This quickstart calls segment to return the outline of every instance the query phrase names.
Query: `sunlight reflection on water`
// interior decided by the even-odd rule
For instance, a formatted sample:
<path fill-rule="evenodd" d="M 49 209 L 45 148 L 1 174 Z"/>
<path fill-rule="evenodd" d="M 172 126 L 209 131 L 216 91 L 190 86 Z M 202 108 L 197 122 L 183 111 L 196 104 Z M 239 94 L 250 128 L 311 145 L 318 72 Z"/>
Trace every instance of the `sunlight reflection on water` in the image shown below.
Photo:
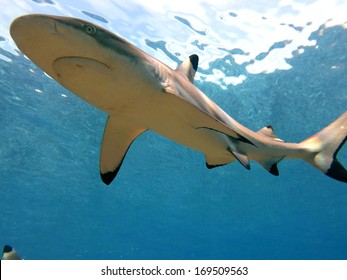
<path fill-rule="evenodd" d="M 3 24 L 0 27 L 0 47 L 5 50 L 14 53 L 15 46 L 9 35 L 8 30 L 10 23 L 15 17 L 29 13 L 44 13 L 78 17 L 95 22 L 128 40 L 173 68 L 191 54 L 196 52 L 200 57 L 200 69 L 208 71 L 210 63 L 220 58 L 229 56 L 235 64 L 244 66 L 249 74 L 270 73 L 276 70 L 287 70 L 292 67 L 286 60 L 292 58 L 294 54 L 302 53 L 304 47 L 316 45 L 315 40 L 310 39 L 310 35 L 321 26 L 329 27 L 339 25 L 347 28 L 345 13 L 347 6 L 347 2 L 338 0 L 296 1 L 287 0 L 279 1 L 214 1 L 210 3 L 204 1 L 194 0 L 188 3 L 177 1 L 145 1 L 135 0 L 122 2 L 109 0 L 99 1 L 76 1 L 72 4 L 68 1 L 35 0 L 29 1 L 20 0 L 6 3 L 6 8 L 0 14 L 0 19 Z M 224 88 L 228 84 L 238 85 L 248 78 L 244 75 L 228 76 L 222 71 L 217 69 L 209 72 L 198 73 L 197 78 L 216 83 Z M 0 59 L 6 59 L 2 53 Z"/>

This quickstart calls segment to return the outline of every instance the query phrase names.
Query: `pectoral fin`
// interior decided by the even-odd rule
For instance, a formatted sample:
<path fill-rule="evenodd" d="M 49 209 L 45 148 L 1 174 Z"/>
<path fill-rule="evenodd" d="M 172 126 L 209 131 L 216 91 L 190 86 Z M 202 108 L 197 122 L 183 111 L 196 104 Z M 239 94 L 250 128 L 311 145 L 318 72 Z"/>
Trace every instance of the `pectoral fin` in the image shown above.
<path fill-rule="evenodd" d="M 109 116 L 105 127 L 100 156 L 100 174 L 102 179 L 105 184 L 109 185 L 113 180 L 116 176 L 121 166 L 125 156 L 132 142 L 142 133 L 148 129 L 142 128 L 131 120 L 127 119 L 122 116 Z"/>

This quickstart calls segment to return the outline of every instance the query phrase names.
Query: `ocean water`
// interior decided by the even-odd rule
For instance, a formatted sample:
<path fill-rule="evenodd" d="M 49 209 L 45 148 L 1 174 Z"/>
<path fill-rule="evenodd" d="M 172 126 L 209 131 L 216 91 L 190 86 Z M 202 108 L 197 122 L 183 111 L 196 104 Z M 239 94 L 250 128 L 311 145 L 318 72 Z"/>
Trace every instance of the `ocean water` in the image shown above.
<path fill-rule="evenodd" d="M 175 143 L 152 132 L 146 132 L 134 142 L 115 181 L 106 188 L 99 176 L 99 152 L 106 114 L 86 103 L 48 77 L 17 49 L 8 32 L 9 25 L 16 16 L 32 13 L 40 13 L 78 17 L 98 24 L 127 39 L 138 47 L 174 68 L 190 54 L 197 53 L 201 60 L 195 84 L 237 121 L 256 131 L 270 123 L 279 137 L 289 142 L 299 142 L 320 130 L 347 110 L 347 21 L 345 1 L 316 0 L 296 1 L 191 1 L 187 7 L 187 1 L 118 1 L 0 0 L 0 159 L 0 245 L 11 244 L 24 259 L 347 259 L 347 185 L 329 178 L 304 162 L 298 160 L 282 161 L 279 165 L 280 177 L 274 177 L 253 161 L 250 172 L 237 163 L 210 170 L 206 169 L 203 155 Z M 347 148 L 343 147 L 339 154 L 340 161 L 347 167 Z"/>

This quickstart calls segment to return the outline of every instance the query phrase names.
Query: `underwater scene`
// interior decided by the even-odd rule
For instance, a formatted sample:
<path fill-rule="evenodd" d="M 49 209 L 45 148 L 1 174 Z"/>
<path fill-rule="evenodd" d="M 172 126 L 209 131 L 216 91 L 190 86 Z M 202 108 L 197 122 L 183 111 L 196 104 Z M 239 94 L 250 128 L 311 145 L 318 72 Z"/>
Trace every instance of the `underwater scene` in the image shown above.
<path fill-rule="evenodd" d="M 18 17 L 29 14 L 42 14 L 78 18 L 102 27 L 126 40 L 174 70 L 192 54 L 200 56 L 194 84 L 232 118 L 254 132 L 271 125 L 278 138 L 290 143 L 299 143 L 318 132 L 341 116 L 347 108 L 347 2 L 338 0 L 229 0 L 156 1 L 80 0 L 0 0 L 0 246 L 12 245 L 23 259 L 34 260 L 114 259 L 119 260 L 165 259 L 169 260 L 236 259 L 276 260 L 281 259 L 347 259 L 347 184 L 332 178 L 301 159 L 284 159 L 278 163 L 279 176 L 274 176 L 254 160 L 250 160 L 250 171 L 242 156 L 238 161 L 211 169 L 206 168 L 204 154 L 151 131 L 144 132 L 131 144 L 116 178 L 107 187 L 100 178 L 99 158 L 107 114 L 86 102 L 54 80 L 20 51 L 10 34 L 11 23 Z M 343 141 L 331 153 L 347 168 L 347 147 Z M 42 46 L 35 50 L 40 55 L 46 52 L 43 37 Z M 137 83 L 131 77 L 128 83 Z"/>

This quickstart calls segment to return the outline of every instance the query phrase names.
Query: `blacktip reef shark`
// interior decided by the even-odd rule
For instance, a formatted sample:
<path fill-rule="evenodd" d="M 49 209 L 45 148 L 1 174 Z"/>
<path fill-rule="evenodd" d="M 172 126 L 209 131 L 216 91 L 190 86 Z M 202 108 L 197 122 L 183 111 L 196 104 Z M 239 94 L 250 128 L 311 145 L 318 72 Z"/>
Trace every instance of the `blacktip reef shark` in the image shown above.
<path fill-rule="evenodd" d="M 5 245 L 3 249 L 3 254 L 1 260 L 21 260 L 21 257 L 19 256 L 14 248 L 8 245 Z"/>
<path fill-rule="evenodd" d="M 144 52 L 125 40 L 101 27 L 80 19 L 54 16 L 33 14 L 20 17 L 14 20 L 10 28 L 11 35 L 20 50 L 52 78 L 87 102 L 107 113 L 108 118 L 104 132 L 100 156 L 100 172 L 103 182 L 108 185 L 116 177 L 131 143 L 141 134 L 147 130 L 151 130 L 185 146 L 201 152 L 205 155 L 206 167 L 211 168 L 224 165 L 237 160 L 246 168 L 250 170 L 250 160 L 256 161 L 273 175 L 279 175 L 277 165 L 282 159 L 295 158 L 303 159 L 325 174 L 339 181 L 347 183 L 347 171 L 337 159 L 337 155 L 347 138 L 347 110 L 332 123 L 316 134 L 299 143 L 286 143 L 275 135 L 270 125 L 255 132 L 243 126 L 228 115 L 193 84 L 198 65 L 198 55 L 192 55 L 174 70 Z"/>

